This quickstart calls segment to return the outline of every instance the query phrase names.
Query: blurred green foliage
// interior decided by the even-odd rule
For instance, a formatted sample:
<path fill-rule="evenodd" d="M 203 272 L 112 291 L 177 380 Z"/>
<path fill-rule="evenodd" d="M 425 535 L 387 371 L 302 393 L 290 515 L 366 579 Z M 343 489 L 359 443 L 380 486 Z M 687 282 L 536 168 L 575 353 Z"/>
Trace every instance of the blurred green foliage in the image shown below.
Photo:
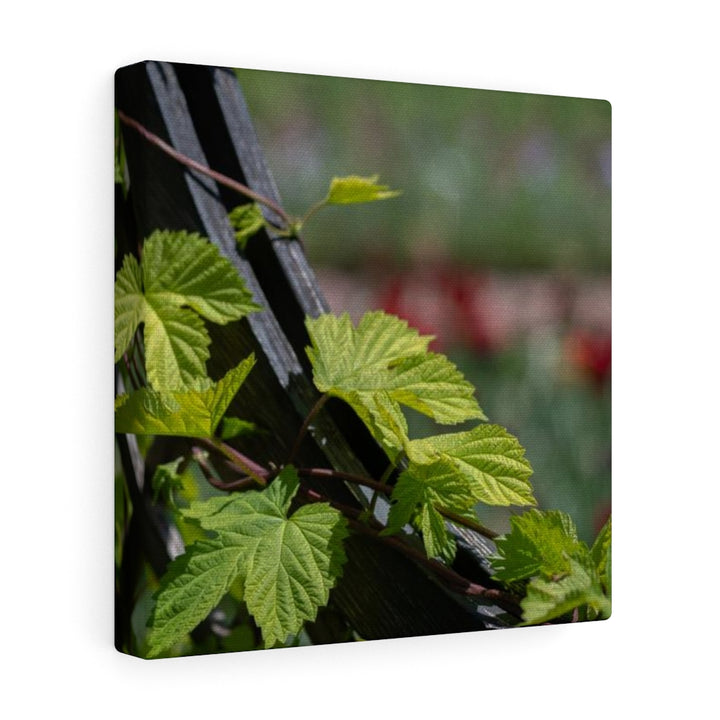
<path fill-rule="evenodd" d="M 370 278 L 408 272 L 437 259 L 511 275 L 536 270 L 580 283 L 588 276 L 611 274 L 610 210 L 611 108 L 606 101 L 246 70 L 236 70 L 261 144 L 286 210 L 300 216 L 327 194 L 333 176 L 375 176 L 402 196 L 361 207 L 326 207 L 307 223 L 302 234 L 311 264 L 341 266 L 364 285 Z M 478 401 L 492 423 L 500 424 L 518 437 L 535 472 L 531 479 L 540 507 L 562 509 L 575 519 L 581 539 L 591 543 L 610 509 L 611 396 L 609 374 L 597 382 L 584 377 L 566 342 L 576 328 L 570 313 L 561 321 L 513 335 L 512 341 L 479 351 L 451 342 L 447 353 L 477 390 Z M 245 609 L 229 595 L 212 619 L 226 630 L 220 634 L 202 633 L 167 654 L 178 655 L 254 649 L 260 645 L 259 631 Z M 147 624 L 158 580 L 146 565 L 133 592 L 131 651 L 145 655 Z M 197 495 L 210 496 L 219 493 L 208 485 L 195 462 L 183 471 L 176 499 L 181 505 Z M 509 518 L 524 509 L 481 506 L 477 508 L 482 523 L 502 533 L 510 530 Z M 116 533 L 121 539 L 133 515 L 120 472 L 116 476 Z M 439 428 L 418 413 L 408 412 L 411 438 L 467 427 Z M 194 539 L 192 526 L 178 523 L 185 543 Z M 115 557 L 119 581 L 124 557 L 118 545 Z M 309 636 L 304 632 L 290 644 L 308 644 Z M 148 450 L 145 437 L 138 438 L 142 454 Z"/>
<path fill-rule="evenodd" d="M 331 265 L 357 272 L 360 284 L 389 270 L 412 271 L 412 260 L 442 258 L 482 270 L 525 273 L 536 270 L 583 281 L 586 277 L 611 275 L 611 107 L 607 101 L 248 70 L 236 70 L 256 129 L 286 209 L 299 215 L 326 194 L 330 177 L 349 174 L 380 175 L 380 181 L 403 192 L 400 197 L 360 208 L 328 208 L 317 214 L 302 231 L 312 265 Z M 505 426 L 522 441 L 535 472 L 531 480 L 541 507 L 563 509 L 575 518 L 581 538 L 590 544 L 610 507 L 611 397 L 609 377 L 599 385 L 575 373 L 563 343 L 573 328 L 569 323 L 518 335 L 511 344 L 480 356 L 468 348 L 452 347 L 449 354 L 477 390 L 480 403 L 491 421 Z M 509 530 L 509 516 L 518 509 L 479 507 L 486 524 L 502 532 Z M 411 412 L 411 431 L 416 438 L 439 431 L 425 419 Z"/>
<path fill-rule="evenodd" d="M 467 379 L 475 386 L 480 405 L 492 423 L 501 424 L 520 439 L 533 470 L 530 480 L 540 508 L 564 510 L 575 520 L 580 538 L 589 544 L 593 542 L 610 509 L 611 495 L 610 479 L 611 461 L 610 453 L 611 393 L 608 385 L 590 385 L 580 376 L 564 375 L 560 338 L 546 339 L 539 348 L 537 342 L 523 342 L 499 353 L 481 358 L 469 351 L 455 350 L 453 358 Z M 482 523 L 501 533 L 510 532 L 510 516 L 526 511 L 524 507 L 494 507 L 480 504 L 476 509 Z M 409 413 L 410 437 L 422 437 L 438 433 L 471 429 L 470 423 L 448 429 L 436 425 L 418 413 Z"/>
<path fill-rule="evenodd" d="M 610 106 L 607 101 L 248 70 L 236 70 L 262 145 L 286 209 L 299 215 L 325 194 L 330 177 L 349 174 L 380 175 L 380 181 L 404 192 L 401 197 L 366 208 L 332 208 L 317 215 L 305 229 L 304 236 L 311 262 L 354 268 L 380 256 L 401 263 L 417 246 L 440 244 L 458 261 L 495 268 L 563 269 L 606 274 L 610 269 Z"/>
<path fill-rule="evenodd" d="M 475 385 L 481 406 L 491 420 L 506 427 L 520 438 L 534 472 L 530 480 L 540 507 L 563 510 L 574 518 L 581 539 L 588 543 L 593 542 L 610 509 L 611 497 L 611 451 L 610 444 L 611 422 L 611 395 L 609 384 L 597 385 L 589 384 L 580 375 L 566 375 L 560 338 L 548 337 L 541 341 L 521 343 L 497 355 L 481 359 L 460 353 L 456 359 L 469 381 Z M 509 517 L 523 509 L 500 509 L 479 506 L 478 511 L 487 524 L 500 532 L 509 532 Z"/>

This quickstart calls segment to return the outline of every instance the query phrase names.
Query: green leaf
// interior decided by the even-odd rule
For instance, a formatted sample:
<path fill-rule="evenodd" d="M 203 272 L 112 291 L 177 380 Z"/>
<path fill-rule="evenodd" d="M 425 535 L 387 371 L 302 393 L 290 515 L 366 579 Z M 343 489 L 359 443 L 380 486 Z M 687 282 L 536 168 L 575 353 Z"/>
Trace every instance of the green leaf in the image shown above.
<path fill-rule="evenodd" d="M 421 532 L 426 553 L 429 558 L 440 558 L 448 564 L 453 562 L 456 552 L 456 544 L 452 535 L 448 532 L 445 521 L 437 509 L 430 504 L 424 504 L 415 520 L 417 527 Z"/>
<path fill-rule="evenodd" d="M 498 556 L 492 559 L 496 579 L 506 583 L 528 580 L 526 596 L 521 603 L 525 624 L 543 623 L 559 617 L 576 608 L 586 607 L 590 618 L 609 617 L 611 606 L 610 597 L 604 593 L 594 554 L 577 536 L 575 525 L 569 515 L 557 510 L 541 512 L 533 509 L 511 520 L 512 532 L 496 541 Z"/>
<path fill-rule="evenodd" d="M 170 505 L 175 505 L 173 495 L 175 490 L 182 487 L 182 479 L 178 471 L 179 466 L 183 462 L 183 458 L 181 457 L 171 462 L 163 464 L 159 464 L 156 468 L 151 481 L 151 486 L 153 490 L 153 502 L 157 502 L 158 498 L 162 496 Z"/>
<path fill-rule="evenodd" d="M 377 392 L 351 392 L 342 396 L 344 400 L 350 404 L 392 461 L 394 462 L 405 449 L 408 441 L 408 429 L 407 422 L 398 403 L 391 399 L 388 393 L 384 391 Z"/>
<path fill-rule="evenodd" d="M 575 525 L 569 515 L 559 510 L 541 511 L 533 509 L 510 519 L 511 533 L 496 539 L 497 556 L 493 558 L 494 578 L 503 582 L 509 583 L 541 575 L 547 578 L 557 578 L 566 575 L 570 570 L 570 558 L 587 555 L 587 547 L 578 539 Z"/>
<path fill-rule="evenodd" d="M 235 232 L 235 237 L 238 245 L 244 250 L 248 240 L 258 232 L 265 226 L 265 221 L 260 206 L 256 203 L 250 203 L 238 206 L 231 210 L 228 216 L 231 224 Z"/>
<path fill-rule="evenodd" d="M 257 308 L 243 282 L 230 262 L 221 256 L 217 247 L 199 235 L 183 232 L 155 231 L 144 244 L 142 264 L 145 294 L 179 305 L 187 305 L 210 321 L 221 324 L 240 319 Z"/>
<path fill-rule="evenodd" d="M 392 376 L 389 380 L 383 379 L 383 385 L 393 399 L 430 417 L 440 424 L 454 424 L 473 418 L 487 421 L 474 396 L 474 387 L 466 381 L 456 366 L 442 354 L 428 353 L 403 359 L 389 369 Z"/>
<path fill-rule="evenodd" d="M 591 553 L 600 581 L 609 597 L 611 594 L 611 518 L 609 517 L 607 521 L 600 531 L 591 549 Z"/>
<path fill-rule="evenodd" d="M 117 277 L 115 287 L 115 362 L 119 360 L 129 345 L 139 325 L 144 324 L 147 375 L 151 386 L 157 391 L 176 390 L 188 386 L 196 378 L 205 376 L 205 363 L 209 355 L 209 337 L 202 318 L 221 325 L 236 320 L 258 309 L 231 263 L 220 255 L 216 247 L 198 235 L 184 232 L 156 231 L 144 243 L 142 264 L 132 256 L 126 256 Z"/>
<path fill-rule="evenodd" d="M 447 358 L 427 351 L 431 336 L 421 336 L 404 321 L 382 312 L 369 312 L 354 329 L 347 313 L 341 316 L 323 315 L 315 319 L 305 319 L 312 346 L 305 350 L 312 364 L 314 381 L 319 390 L 342 399 L 351 405 L 393 459 L 407 443 L 407 427 L 399 405 L 411 407 L 441 423 L 456 423 L 472 418 L 486 419 L 474 397 L 474 389 Z"/>
<path fill-rule="evenodd" d="M 191 383 L 194 379 L 205 375 L 205 363 L 209 356 L 210 339 L 206 328 L 201 318 L 190 309 L 159 303 L 154 304 L 146 303 L 143 317 L 147 376 L 152 387 L 158 391 L 169 391 L 181 389 Z"/>
<path fill-rule="evenodd" d="M 365 203 L 397 197 L 402 192 L 389 190 L 388 186 L 377 184 L 379 176 L 362 177 L 353 175 L 340 178 L 336 177 L 332 180 L 325 202 L 327 204 L 344 204 Z"/>
<path fill-rule="evenodd" d="M 567 574 L 558 580 L 548 579 L 541 577 L 536 578 L 529 583 L 526 596 L 521 603 L 525 625 L 548 622 L 582 606 L 587 606 L 601 617 L 610 617 L 610 601 L 603 593 L 595 570 L 588 555 L 580 559 L 572 558 L 568 560 Z"/>
<path fill-rule="evenodd" d="M 115 285 L 115 362 L 117 362 L 130 344 L 137 328 L 144 319 L 145 308 L 142 285 L 142 273 L 139 265 L 135 257 L 127 254 L 124 259 L 123 265 L 118 272 Z"/>
<path fill-rule="evenodd" d="M 224 440 L 231 439 L 240 436 L 249 435 L 258 432 L 258 427 L 252 422 L 235 417 L 224 416 L 221 421 L 218 436 Z"/>
<path fill-rule="evenodd" d="M 417 330 L 409 327 L 406 321 L 380 311 L 365 313 L 355 329 L 347 312 L 338 317 L 331 314 L 324 314 L 314 319 L 306 318 L 306 325 L 312 344 L 306 351 L 312 363 L 315 382 L 320 392 L 326 392 L 337 386 L 347 386 L 354 389 L 376 373 L 386 373 L 391 366 L 406 358 L 425 353 L 432 336 L 420 336 Z"/>
<path fill-rule="evenodd" d="M 452 536 L 448 533 L 445 522 L 438 510 L 441 509 L 464 515 L 472 508 L 476 501 L 471 491 L 471 482 L 469 478 L 458 473 L 455 467 L 450 461 L 443 459 L 426 465 L 410 464 L 409 468 L 400 475 L 392 493 L 392 504 L 389 513 L 386 534 L 397 532 L 409 523 L 422 532 L 424 545 L 428 557 L 439 557 L 448 562 L 452 562 L 455 554 L 455 544 Z"/>
<path fill-rule="evenodd" d="M 255 363 L 255 358 L 252 354 L 216 383 L 206 379 L 196 382 L 194 386 L 180 391 L 163 393 L 144 388 L 127 395 L 120 395 L 115 402 L 115 432 L 142 435 L 163 435 L 197 437 L 212 437 L 226 410 Z"/>
<path fill-rule="evenodd" d="M 475 501 L 493 505 L 536 505 L 529 479 L 533 471 L 525 456 L 525 451 L 516 438 L 499 425 L 480 425 L 469 431 L 439 435 L 409 442 L 406 449 L 409 458 L 417 464 L 427 464 L 439 459 L 447 460 L 455 469 L 456 473 L 468 479 L 470 492 Z"/>
<path fill-rule="evenodd" d="M 227 575 L 230 570 L 240 577 L 246 606 L 262 630 L 266 648 L 285 641 L 289 635 L 299 632 L 304 622 L 315 618 L 319 607 L 327 603 L 331 589 L 340 575 L 345 558 L 342 543 L 348 532 L 345 519 L 339 512 L 324 502 L 303 506 L 288 518 L 290 504 L 298 489 L 299 481 L 295 469 L 288 465 L 265 490 L 246 492 L 227 497 L 216 497 L 206 501 L 193 503 L 183 516 L 197 520 L 203 529 L 217 533 L 212 546 L 202 545 L 209 552 L 216 553 L 220 547 L 227 553 L 217 558 L 222 563 L 212 584 L 217 591 L 229 587 L 235 578 Z M 173 597 L 166 597 L 164 579 L 158 598 L 158 607 L 163 607 L 162 619 L 164 624 L 172 623 L 172 616 L 163 609 L 175 602 L 179 614 L 185 613 L 184 606 Z M 160 628 L 158 632 L 166 647 L 177 640 L 177 635 Z M 179 632 L 187 632 L 188 622 L 174 623 Z M 199 622 L 198 614 L 194 609 L 188 616 Z M 184 602 L 196 605 L 191 598 L 183 598 Z M 213 591 L 213 599 L 218 602 L 217 592 Z M 209 599 L 201 606 L 207 609 Z M 181 583 L 176 578 L 174 587 Z"/>
<path fill-rule="evenodd" d="M 189 547 L 184 554 L 174 560 L 163 577 L 156 595 L 156 603 L 148 623 L 151 628 L 148 638 L 149 648 L 148 657 L 155 657 L 181 640 L 209 615 L 228 591 L 234 579 L 239 574 L 243 548 L 225 542 L 221 538 L 214 540 L 199 540 Z"/>

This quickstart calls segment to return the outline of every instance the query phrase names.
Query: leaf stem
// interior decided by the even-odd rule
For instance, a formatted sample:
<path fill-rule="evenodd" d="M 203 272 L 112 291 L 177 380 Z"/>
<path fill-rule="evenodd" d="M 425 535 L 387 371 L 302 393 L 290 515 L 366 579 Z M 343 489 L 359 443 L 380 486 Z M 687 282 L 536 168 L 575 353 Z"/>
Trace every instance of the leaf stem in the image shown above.
<path fill-rule="evenodd" d="M 234 465 L 251 478 L 261 487 L 265 487 L 270 473 L 267 469 L 263 467 L 222 441 L 216 438 L 198 438 L 202 443 L 218 451 L 231 461 Z"/>
<path fill-rule="evenodd" d="M 256 483 L 255 479 L 249 476 L 245 476 L 236 480 L 225 482 L 214 475 L 212 468 L 204 457 L 204 453 L 199 447 L 193 447 L 192 452 L 193 458 L 201 468 L 205 477 L 209 484 L 219 490 L 226 491 L 231 491 L 244 489 L 252 486 Z"/>
<path fill-rule="evenodd" d="M 333 507 L 338 510 L 347 518 L 351 520 L 359 520 L 362 514 L 362 511 L 334 500 L 323 495 L 314 490 L 301 486 L 298 491 L 310 502 L 324 502 L 329 504 Z M 366 528 L 372 526 L 377 533 L 384 529 L 384 526 L 374 518 L 370 518 L 370 525 L 362 523 Z"/>
<path fill-rule="evenodd" d="M 124 367 L 126 372 L 130 387 L 133 391 L 139 389 L 140 385 L 135 375 L 134 369 L 128 357 L 127 350 L 122 356 Z"/>
<path fill-rule="evenodd" d="M 324 392 L 317 401 L 306 417 L 299 431 L 289 455 L 286 465 L 293 463 L 294 460 L 298 452 L 303 439 L 307 432 L 312 421 L 329 398 L 328 394 Z"/>
<path fill-rule="evenodd" d="M 496 603 L 517 618 L 522 619 L 522 611 L 519 599 L 515 596 L 498 589 L 485 587 L 466 578 L 442 563 L 427 556 L 396 537 L 380 536 L 379 539 L 395 547 L 424 565 L 445 581 L 458 592 L 465 595 L 483 597 Z"/>
<path fill-rule="evenodd" d="M 390 462 L 380 479 L 379 484 L 389 489 L 384 491 L 387 497 L 389 498 L 393 490 L 386 483 L 395 468 L 395 463 Z M 378 490 L 376 489 L 372 496 L 367 512 L 370 516 L 374 516 L 375 508 L 379 494 Z M 399 457 L 397 462 L 401 461 Z"/>
<path fill-rule="evenodd" d="M 327 502 L 345 515 L 350 526 L 356 531 L 370 535 L 382 542 L 395 548 L 424 566 L 444 581 L 455 591 L 465 595 L 483 597 L 495 603 L 517 618 L 522 619 L 522 611 L 519 600 L 516 596 L 494 588 L 487 588 L 466 578 L 442 563 L 427 556 L 422 552 L 412 547 L 399 538 L 379 534 L 385 527 L 373 517 L 369 518 L 369 523 L 362 521 L 363 512 L 325 497 L 315 491 L 305 488 L 301 488 L 302 494 L 312 502 Z"/>
<path fill-rule="evenodd" d="M 192 169 L 213 179 L 218 183 L 235 191 L 244 196 L 264 205 L 277 214 L 288 227 L 292 224 L 292 219 L 279 205 L 265 196 L 252 190 L 242 183 L 207 167 L 178 151 L 158 136 L 147 129 L 141 123 L 118 110 L 118 118 L 125 124 L 134 129 L 152 144 L 180 163 Z"/>
<path fill-rule="evenodd" d="M 308 477 L 325 478 L 335 478 L 361 485 L 366 486 L 389 496 L 392 490 L 391 486 L 385 484 L 372 479 L 350 473 L 335 470 L 326 468 L 299 468 L 297 471 L 299 475 Z"/>
<path fill-rule="evenodd" d="M 298 475 L 307 477 L 326 478 L 335 478 L 372 488 L 374 492 L 367 512 L 372 514 L 374 510 L 374 505 L 380 492 L 390 498 L 393 488 L 385 482 L 394 468 L 394 464 L 391 464 L 384 474 L 380 481 L 350 473 L 327 468 L 297 468 Z M 477 522 L 436 505 L 435 509 L 442 515 L 456 524 L 468 528 L 489 539 L 495 540 L 500 534 Z"/>
<path fill-rule="evenodd" d="M 317 211 L 326 206 L 328 198 L 326 197 L 314 204 L 304 215 L 299 222 L 299 226 L 303 227 L 306 223 Z"/>
<path fill-rule="evenodd" d="M 434 505 L 435 509 L 442 515 L 456 524 L 460 525 L 472 530 L 485 537 L 492 540 L 496 539 L 500 534 L 470 519 L 454 513 L 437 505 Z"/>

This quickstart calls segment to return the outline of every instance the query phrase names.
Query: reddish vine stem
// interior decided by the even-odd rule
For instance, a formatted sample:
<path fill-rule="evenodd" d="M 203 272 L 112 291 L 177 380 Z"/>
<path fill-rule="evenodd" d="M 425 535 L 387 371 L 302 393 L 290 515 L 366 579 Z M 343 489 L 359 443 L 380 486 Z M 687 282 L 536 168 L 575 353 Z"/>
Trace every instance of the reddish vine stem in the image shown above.
<path fill-rule="evenodd" d="M 461 594 L 483 597 L 496 603 L 515 616 L 522 619 L 522 612 L 517 597 L 497 589 L 487 588 L 464 577 L 445 565 L 433 559 L 396 537 L 380 535 L 386 528 L 372 516 L 368 517 L 358 509 L 331 499 L 309 488 L 301 486 L 298 492 L 311 502 L 326 502 L 341 512 L 354 530 L 371 535 L 380 541 L 397 549 L 426 567 Z M 272 473 L 223 442 L 206 439 L 202 441 L 231 459 L 230 465 L 234 470 L 249 473 L 235 481 L 225 482 L 215 477 L 197 448 L 193 448 L 193 455 L 201 467 L 208 482 L 219 490 L 230 491 L 245 489 L 255 483 L 265 484 Z M 325 468 L 299 468 L 298 474 L 307 477 L 334 477 L 365 485 L 385 494 L 391 493 L 391 487 L 368 478 Z M 446 512 L 446 516 L 457 522 L 468 523 L 465 518 Z M 467 526 L 478 525 L 472 529 L 498 535 L 478 524 L 471 523 Z"/>
<path fill-rule="evenodd" d="M 311 501 L 318 502 L 327 502 L 345 515 L 351 527 L 357 531 L 371 536 L 397 549 L 418 562 L 430 570 L 458 592 L 466 595 L 483 597 L 496 603 L 508 612 L 522 620 L 522 611 L 518 599 L 512 595 L 497 589 L 487 588 L 466 578 L 438 561 L 428 558 L 425 554 L 409 545 L 396 537 L 380 535 L 380 532 L 386 528 L 373 518 L 369 524 L 360 520 L 361 512 L 355 508 L 342 504 L 327 498 L 315 491 L 305 488 L 301 488 L 302 494 Z"/>
<path fill-rule="evenodd" d="M 225 466 L 230 470 L 235 473 L 244 477 L 244 478 L 248 477 L 246 468 L 241 466 L 235 462 L 231 461 L 225 457 Z M 269 474 L 267 478 L 267 482 L 270 482 L 273 478 L 272 474 Z M 255 480 L 252 481 L 256 482 Z"/>
<path fill-rule="evenodd" d="M 312 421 L 329 398 L 328 394 L 324 392 L 307 415 L 299 431 L 292 448 L 286 464 L 291 464 L 299 451 L 302 441 L 307 433 Z"/>
<path fill-rule="evenodd" d="M 149 142 L 160 149 L 175 160 L 188 167 L 215 180 L 216 182 L 229 188 L 248 198 L 264 205 L 277 214 L 288 227 L 292 224 L 292 220 L 280 206 L 270 199 L 252 190 L 242 183 L 207 167 L 178 151 L 161 138 L 144 127 L 141 123 L 118 110 L 118 117 L 120 121 L 136 130 L 140 134 Z"/>
<path fill-rule="evenodd" d="M 443 580 L 455 591 L 465 595 L 483 597 L 496 603 L 508 612 L 521 619 L 522 611 L 518 599 L 509 594 L 497 589 L 487 588 L 466 578 L 445 565 L 427 556 L 396 537 L 386 536 L 377 536 L 379 540 L 401 551 L 426 567 Z M 353 527 L 362 531 L 362 524 L 352 520 Z"/>
<path fill-rule="evenodd" d="M 372 516 L 363 515 L 360 510 L 328 498 L 308 488 L 301 487 L 302 494 L 311 501 L 327 502 L 344 514 L 356 530 L 371 533 L 381 541 L 395 547 L 427 567 L 463 594 L 482 596 L 492 600 L 508 611 L 521 618 L 522 614 L 518 601 L 513 596 L 496 589 L 486 588 L 465 578 L 441 563 L 428 557 L 398 538 L 378 534 L 386 528 Z M 265 486 L 273 473 L 218 439 L 201 439 L 204 444 L 220 452 L 230 461 L 228 465 L 235 471 L 246 474 L 235 481 L 225 482 L 215 478 L 207 465 L 193 447 L 193 453 L 204 471 L 208 482 L 218 489 L 225 491 L 242 490 L 255 483 Z M 350 473 L 324 468 L 298 468 L 298 474 L 305 477 L 336 478 L 367 486 L 389 497 L 393 488 L 384 483 Z M 499 535 L 480 524 L 446 510 L 438 511 L 452 521 L 470 528 L 492 539 Z M 323 394 L 308 415 L 294 444 L 291 459 L 297 451 L 310 423 L 329 396 Z"/>
<path fill-rule="evenodd" d="M 136 390 L 140 387 L 139 383 L 134 375 L 133 368 L 128 357 L 128 353 L 126 351 L 122 356 L 123 361 L 129 382 L 132 390 Z"/>
<path fill-rule="evenodd" d="M 216 477 L 213 472 L 213 468 L 207 462 L 201 449 L 193 446 L 192 451 L 193 457 L 200 467 L 208 483 L 217 489 L 223 491 L 231 491 L 245 489 L 253 486 L 256 482 L 252 477 L 244 476 L 236 480 L 225 482 Z"/>
<path fill-rule="evenodd" d="M 509 594 L 497 589 L 487 588 L 466 578 L 445 565 L 427 556 L 396 537 L 380 536 L 378 539 L 396 548 L 425 566 L 445 581 L 459 593 L 471 596 L 480 596 L 495 602 L 509 612 L 521 619 L 522 613 L 518 599 Z"/>
<path fill-rule="evenodd" d="M 372 530 L 377 533 L 386 528 L 378 521 L 374 518 L 368 518 L 366 522 L 360 522 L 362 511 L 350 506 L 334 500 L 323 495 L 312 489 L 300 485 L 299 493 L 306 497 L 310 502 L 324 502 L 329 504 L 333 507 L 338 510 L 349 520 L 357 520 L 365 528 Z"/>
<path fill-rule="evenodd" d="M 270 472 L 266 469 L 227 444 L 216 438 L 198 438 L 202 443 L 208 447 L 218 451 L 226 457 L 238 469 L 254 480 L 259 486 L 266 487 Z"/>
<path fill-rule="evenodd" d="M 297 468 L 298 475 L 309 477 L 324 478 L 335 478 L 366 486 L 389 496 L 392 491 L 392 487 L 383 483 L 361 476 L 349 473 L 326 468 Z"/>
<path fill-rule="evenodd" d="M 437 511 L 442 515 L 456 524 L 466 527 L 473 530 L 479 534 L 492 540 L 496 539 L 500 534 L 470 519 L 454 513 L 438 506 L 434 506 Z"/>
<path fill-rule="evenodd" d="M 236 480 L 228 482 L 224 482 L 216 478 L 207 477 L 208 482 L 214 487 L 219 490 L 228 492 L 240 490 L 244 490 L 256 486 L 256 481 L 252 478 L 248 476 L 245 476 Z"/>
<path fill-rule="evenodd" d="M 299 475 L 307 477 L 328 478 L 336 478 L 368 487 L 389 497 L 394 489 L 385 483 L 354 474 L 326 468 L 299 468 L 297 471 Z M 495 540 L 500 534 L 477 522 L 454 513 L 438 506 L 434 508 L 442 515 L 456 524 L 468 528 L 489 539 Z"/>

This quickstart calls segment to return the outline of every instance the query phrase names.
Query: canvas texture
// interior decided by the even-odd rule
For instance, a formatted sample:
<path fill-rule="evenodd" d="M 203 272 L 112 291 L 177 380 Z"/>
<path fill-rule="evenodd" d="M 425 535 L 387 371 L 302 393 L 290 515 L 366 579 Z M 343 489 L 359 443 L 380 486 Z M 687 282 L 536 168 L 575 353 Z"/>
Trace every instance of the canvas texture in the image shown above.
<path fill-rule="evenodd" d="M 115 646 L 124 653 L 148 659 L 468 632 L 517 627 L 601 621 L 611 616 L 611 107 L 607 101 L 148 61 L 121 68 L 115 74 Z"/>

